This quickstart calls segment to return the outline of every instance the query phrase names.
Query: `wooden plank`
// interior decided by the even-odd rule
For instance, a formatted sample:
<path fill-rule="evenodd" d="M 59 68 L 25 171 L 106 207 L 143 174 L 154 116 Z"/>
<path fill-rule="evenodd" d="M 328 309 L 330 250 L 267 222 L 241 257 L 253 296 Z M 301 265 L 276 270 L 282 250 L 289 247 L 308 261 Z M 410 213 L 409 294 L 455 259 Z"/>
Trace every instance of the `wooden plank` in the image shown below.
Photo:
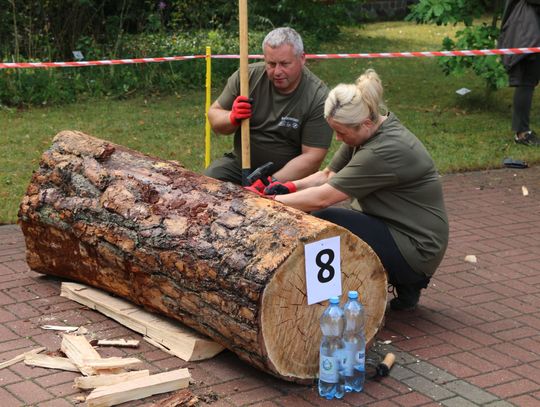
<path fill-rule="evenodd" d="M 27 356 L 36 354 L 45 350 L 45 347 L 39 347 L 23 353 L 18 355 L 11 359 L 0 363 L 0 369 L 7 367 L 24 360 Z"/>
<path fill-rule="evenodd" d="M 27 356 L 24 361 L 26 365 L 38 367 L 50 368 L 68 371 L 80 372 L 79 368 L 72 362 L 68 358 L 58 357 L 49 356 L 49 355 L 36 354 Z"/>
<path fill-rule="evenodd" d="M 128 401 L 137 400 L 157 394 L 178 390 L 189 386 L 190 375 L 187 369 L 180 369 L 140 378 L 117 384 L 98 387 L 90 393 L 86 400 L 87 407 L 95 407 L 110 406 L 123 403 Z"/>
<path fill-rule="evenodd" d="M 81 389 L 92 389 L 103 386 L 115 384 L 131 380 L 142 377 L 146 377 L 149 376 L 149 370 L 139 370 L 137 371 L 132 371 L 124 373 L 116 374 L 111 374 L 92 376 L 84 376 L 75 378 L 74 382 L 74 386 Z"/>
<path fill-rule="evenodd" d="M 163 346 L 172 354 L 186 361 L 195 361 L 211 358 L 223 350 L 223 346 L 171 319 L 145 311 L 126 300 L 113 297 L 104 291 L 81 284 L 68 282 L 63 282 L 61 286 L 61 296 L 71 299 L 100 312 L 115 320 L 125 326 L 149 338 Z"/>

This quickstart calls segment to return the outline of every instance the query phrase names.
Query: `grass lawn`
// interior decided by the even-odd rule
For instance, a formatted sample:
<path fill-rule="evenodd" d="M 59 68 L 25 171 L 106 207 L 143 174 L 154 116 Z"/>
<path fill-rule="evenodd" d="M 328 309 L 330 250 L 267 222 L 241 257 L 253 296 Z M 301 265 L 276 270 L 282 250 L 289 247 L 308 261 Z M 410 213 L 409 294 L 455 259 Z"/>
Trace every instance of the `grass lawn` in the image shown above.
<path fill-rule="evenodd" d="M 367 68 L 374 68 L 383 80 L 387 105 L 424 143 L 432 155 L 441 173 L 501 167 L 503 158 L 509 156 L 526 160 L 529 164 L 540 163 L 540 149 L 514 145 L 510 136 L 512 90 L 507 88 L 488 95 L 481 80 L 470 74 L 460 77 L 448 77 L 443 74 L 435 58 L 396 58 L 390 59 L 323 60 L 309 61 L 309 67 L 332 87 L 341 82 L 351 83 Z M 64 129 L 78 130 L 161 158 L 177 160 L 193 171 L 200 172 L 204 166 L 204 82 L 198 91 L 175 90 L 175 95 L 157 98 L 136 97 L 129 100 L 92 100 L 66 106 L 34 108 L 22 111 L 0 107 L 0 223 L 16 223 L 18 205 L 28 184 L 32 171 L 38 167 L 40 155 L 49 147 L 55 134 Z M 310 53 L 339 53 L 438 50 L 443 37 L 460 28 L 418 25 L 403 22 L 372 23 L 361 29 L 347 28 L 341 38 L 333 43 L 328 43 L 318 50 L 306 50 Z M 218 157 L 231 148 L 231 137 L 212 135 L 212 157 Z M 531 128 L 540 129 L 540 92 L 536 91 L 531 118 Z M 463 97 L 454 92 L 464 86 L 472 91 Z M 221 85 L 215 85 L 213 93 L 214 99 L 221 90 Z M 334 142 L 332 151 L 338 146 Z"/>

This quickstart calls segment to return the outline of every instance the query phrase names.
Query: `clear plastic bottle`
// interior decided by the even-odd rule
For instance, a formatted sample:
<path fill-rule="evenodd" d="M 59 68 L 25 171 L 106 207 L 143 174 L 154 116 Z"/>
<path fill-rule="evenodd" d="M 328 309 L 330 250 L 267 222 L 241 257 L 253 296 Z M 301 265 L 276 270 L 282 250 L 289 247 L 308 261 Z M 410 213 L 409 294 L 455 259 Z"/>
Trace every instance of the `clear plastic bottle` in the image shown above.
<path fill-rule="evenodd" d="M 358 293 L 355 291 L 349 291 L 348 295 L 348 299 L 343 309 L 345 321 L 345 326 L 343 336 L 344 345 L 345 349 L 342 364 L 342 369 L 340 373 L 344 384 L 344 390 L 347 392 L 359 392 L 363 390 L 365 378 L 365 351 L 364 314 L 364 310 L 362 305 L 358 299 Z"/>
<path fill-rule="evenodd" d="M 319 369 L 319 380 L 318 385 L 319 395 L 327 399 L 340 398 L 344 397 L 344 390 L 342 380 L 339 373 L 341 360 L 343 357 L 343 349 L 344 347 L 342 337 L 344 326 L 344 315 L 342 310 L 339 305 L 339 297 L 331 297 L 329 300 L 330 304 L 321 316 L 320 323 L 322 333 L 322 337 L 320 346 Z"/>

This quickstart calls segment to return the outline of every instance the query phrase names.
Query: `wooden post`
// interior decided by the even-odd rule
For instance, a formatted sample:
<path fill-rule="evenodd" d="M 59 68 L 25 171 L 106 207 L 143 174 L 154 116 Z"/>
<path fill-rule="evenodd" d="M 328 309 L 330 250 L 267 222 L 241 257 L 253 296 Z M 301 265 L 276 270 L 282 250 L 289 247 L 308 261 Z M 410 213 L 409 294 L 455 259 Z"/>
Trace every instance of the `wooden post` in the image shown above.
<path fill-rule="evenodd" d="M 240 94 L 249 98 L 248 54 L 248 19 L 247 0 L 239 0 L 239 32 L 240 54 Z M 249 119 L 244 119 L 241 123 L 241 140 L 242 162 L 242 186 L 248 186 L 247 177 L 251 173 L 250 150 L 250 126 Z"/>

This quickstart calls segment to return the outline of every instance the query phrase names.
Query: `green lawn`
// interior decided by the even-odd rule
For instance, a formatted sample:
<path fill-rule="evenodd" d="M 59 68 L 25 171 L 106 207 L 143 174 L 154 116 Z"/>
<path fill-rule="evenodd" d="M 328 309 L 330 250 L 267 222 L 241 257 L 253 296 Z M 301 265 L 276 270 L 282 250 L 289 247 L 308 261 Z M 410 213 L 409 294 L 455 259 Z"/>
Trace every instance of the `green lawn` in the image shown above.
<path fill-rule="evenodd" d="M 433 156 L 441 173 L 501 167 L 503 158 L 509 156 L 526 160 L 531 164 L 540 162 L 540 149 L 517 146 L 512 142 L 510 129 L 512 90 L 507 88 L 487 96 L 482 81 L 471 75 L 460 77 L 446 77 L 438 66 L 435 58 L 397 58 L 393 59 L 319 60 L 309 62 L 309 67 L 332 87 L 341 82 L 351 82 L 367 68 L 374 68 L 382 78 L 388 107 L 422 140 Z M 37 108 L 21 111 L 0 107 L 0 223 L 16 223 L 17 209 L 33 170 L 37 168 L 40 155 L 47 149 L 56 133 L 66 129 L 77 130 L 163 158 L 177 160 L 193 171 L 201 171 L 204 166 L 204 82 L 198 91 L 175 90 L 174 96 L 146 99 L 139 97 L 128 100 L 92 100 L 66 106 Z M 419 25 L 402 22 L 368 24 L 364 29 L 348 28 L 337 42 L 325 44 L 320 50 L 306 50 L 310 53 L 337 52 L 343 53 L 434 50 L 440 49 L 441 38 L 452 34 L 457 28 Z M 212 135 L 212 156 L 217 157 L 230 148 L 232 138 Z M 532 113 L 532 127 L 540 130 L 540 94 L 536 91 Z M 465 96 L 456 95 L 455 91 L 463 86 L 472 90 Z M 213 98 L 221 91 L 221 85 L 215 85 Z"/>

